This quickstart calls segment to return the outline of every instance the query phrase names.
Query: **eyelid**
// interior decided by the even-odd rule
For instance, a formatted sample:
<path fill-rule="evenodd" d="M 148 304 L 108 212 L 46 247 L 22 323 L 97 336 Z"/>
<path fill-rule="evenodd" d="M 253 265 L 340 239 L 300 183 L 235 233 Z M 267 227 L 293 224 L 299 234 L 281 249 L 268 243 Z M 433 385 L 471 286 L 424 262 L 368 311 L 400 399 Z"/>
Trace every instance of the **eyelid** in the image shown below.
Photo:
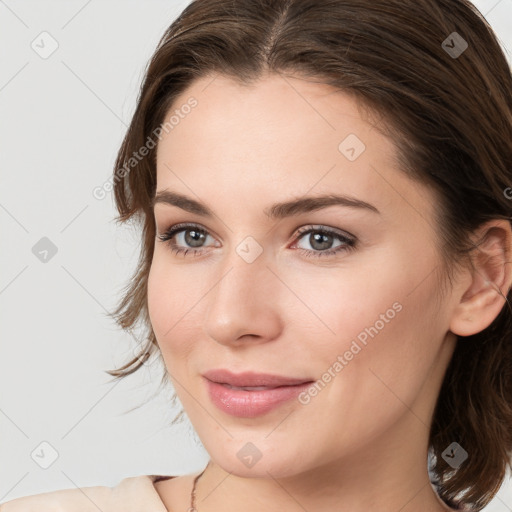
<path fill-rule="evenodd" d="M 343 230 L 320 224 L 309 224 L 296 229 L 292 244 L 290 247 L 303 254 L 305 258 L 333 258 L 344 253 L 348 253 L 356 249 L 359 245 L 359 241 L 357 237 Z M 187 255 L 190 251 L 195 255 L 202 252 L 203 247 L 190 247 L 183 248 L 170 242 L 173 238 L 184 231 L 191 230 L 195 230 L 200 232 L 215 239 L 208 229 L 198 223 L 184 222 L 182 223 L 173 224 L 162 234 L 156 235 L 160 240 L 168 245 L 173 253 Z M 330 235 L 340 240 L 342 244 L 334 248 L 318 251 L 296 247 L 303 235 L 313 232 L 317 232 Z"/>
<path fill-rule="evenodd" d="M 218 239 L 223 240 L 216 233 L 200 224 L 195 222 L 182 222 L 178 223 L 174 223 L 166 224 L 167 227 L 162 230 L 157 229 L 156 237 L 160 238 L 165 236 L 172 231 L 174 232 L 174 236 L 179 232 L 184 231 L 188 229 L 196 229 L 199 231 L 203 232 L 212 237 Z"/>
<path fill-rule="evenodd" d="M 169 228 L 163 230 L 163 232 L 156 235 L 160 240 L 164 241 L 168 241 L 168 238 L 174 238 L 178 234 L 184 231 L 191 230 L 195 230 L 203 233 L 207 236 L 217 239 L 217 236 L 211 232 L 211 231 L 200 224 L 196 223 L 184 222 L 182 223 L 171 224 Z"/>
<path fill-rule="evenodd" d="M 312 231 L 317 231 L 331 233 L 346 239 L 349 240 L 355 241 L 357 237 L 354 235 L 344 230 L 343 230 L 322 224 L 310 224 L 296 229 L 296 238 L 303 234 Z"/>
<path fill-rule="evenodd" d="M 305 233 L 312 231 L 321 231 L 335 234 L 343 238 L 355 241 L 357 237 L 350 233 L 341 229 L 321 224 L 308 224 L 295 229 L 294 234 L 295 234 L 294 239 L 298 238 Z M 161 233 L 157 233 L 158 238 L 164 237 L 172 231 L 174 235 L 184 230 L 197 228 L 198 231 L 201 231 L 215 238 L 220 238 L 215 234 L 213 233 L 207 228 L 198 223 L 190 222 L 183 222 L 181 223 L 171 224 L 169 228 L 164 229 Z"/>

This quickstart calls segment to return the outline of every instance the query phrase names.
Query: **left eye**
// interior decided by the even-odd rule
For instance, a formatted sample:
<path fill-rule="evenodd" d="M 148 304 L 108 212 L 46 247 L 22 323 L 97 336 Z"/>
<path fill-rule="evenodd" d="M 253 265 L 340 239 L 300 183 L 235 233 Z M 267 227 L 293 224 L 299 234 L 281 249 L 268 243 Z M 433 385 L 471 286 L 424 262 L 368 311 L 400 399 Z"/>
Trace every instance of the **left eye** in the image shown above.
<path fill-rule="evenodd" d="M 336 231 L 319 226 L 320 227 L 314 227 L 302 228 L 298 233 L 298 238 L 306 240 L 313 249 L 313 252 L 316 252 L 318 256 L 328 254 L 332 254 L 344 250 L 352 249 L 355 245 L 355 240 Z M 336 239 L 340 241 L 339 245 L 333 248 L 333 244 Z M 311 250 L 298 247 L 302 250 L 311 252 Z M 309 237 L 304 236 L 309 234 Z"/>
<path fill-rule="evenodd" d="M 297 249 L 307 257 L 327 256 L 343 251 L 347 251 L 355 248 L 356 240 L 341 233 L 321 226 L 311 227 L 300 228 L 294 238 L 300 240 L 302 239 L 307 240 L 313 249 L 308 249 L 298 246 Z M 162 242 L 167 242 L 173 252 L 177 254 L 181 254 L 185 255 L 191 251 L 195 254 L 200 253 L 208 237 L 213 238 L 206 230 L 196 225 L 182 224 L 177 224 L 158 237 Z M 332 248 L 333 244 L 336 239 L 340 241 L 339 245 Z M 292 247 L 293 248 L 298 245 L 297 241 Z M 310 235 L 307 239 L 305 235 Z M 176 237 L 176 241 L 172 240 Z"/>

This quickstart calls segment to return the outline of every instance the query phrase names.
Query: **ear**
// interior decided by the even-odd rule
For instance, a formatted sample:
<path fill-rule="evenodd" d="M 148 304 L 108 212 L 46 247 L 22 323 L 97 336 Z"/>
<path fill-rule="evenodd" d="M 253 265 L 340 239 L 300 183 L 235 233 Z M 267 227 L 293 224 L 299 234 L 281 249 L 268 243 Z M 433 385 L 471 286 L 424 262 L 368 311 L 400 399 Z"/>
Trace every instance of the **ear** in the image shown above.
<path fill-rule="evenodd" d="M 512 258 L 512 232 L 510 222 L 506 220 L 495 220 L 484 223 L 475 233 L 475 241 L 482 241 L 473 250 L 471 256 L 473 264 L 473 269 L 468 269 L 459 289 L 459 298 L 452 315 L 450 330 L 460 336 L 468 336 L 481 332 L 491 324 L 500 312 L 506 300 L 503 296 L 507 296 L 512 284 L 511 262 Z"/>

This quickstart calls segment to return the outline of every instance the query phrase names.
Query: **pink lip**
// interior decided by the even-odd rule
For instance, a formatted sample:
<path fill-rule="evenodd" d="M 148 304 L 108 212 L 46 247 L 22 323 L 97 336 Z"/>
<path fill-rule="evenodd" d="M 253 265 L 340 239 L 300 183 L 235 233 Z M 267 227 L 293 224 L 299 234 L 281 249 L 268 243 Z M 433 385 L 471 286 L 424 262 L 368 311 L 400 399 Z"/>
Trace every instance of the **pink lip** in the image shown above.
<path fill-rule="evenodd" d="M 214 404 L 222 411 L 233 416 L 251 418 L 267 413 L 280 405 L 296 397 L 310 386 L 313 381 L 266 374 L 259 374 L 248 372 L 236 375 L 226 370 L 217 370 L 203 373 L 210 398 Z M 242 387 L 259 387 L 264 386 L 268 389 L 254 390 L 231 389 L 228 385 Z"/>
<path fill-rule="evenodd" d="M 312 381 L 315 379 L 307 378 L 295 378 L 271 374 L 248 372 L 246 372 L 235 374 L 225 369 L 209 370 L 202 374 L 205 378 L 213 382 L 241 387 L 250 386 L 264 386 L 269 387 L 290 386 Z"/>

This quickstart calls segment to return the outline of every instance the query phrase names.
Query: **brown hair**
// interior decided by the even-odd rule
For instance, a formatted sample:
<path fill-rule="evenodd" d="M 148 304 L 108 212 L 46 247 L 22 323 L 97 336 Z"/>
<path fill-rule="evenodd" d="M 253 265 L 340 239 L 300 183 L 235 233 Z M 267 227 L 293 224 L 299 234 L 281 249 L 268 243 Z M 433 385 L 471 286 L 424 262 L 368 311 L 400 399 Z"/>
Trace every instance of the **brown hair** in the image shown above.
<path fill-rule="evenodd" d="M 248 85 L 268 72 L 306 77 L 331 86 L 350 94 L 382 119 L 398 151 L 400 167 L 408 176 L 432 188 L 438 196 L 437 223 L 440 250 L 447 277 L 476 248 L 469 235 L 486 220 L 501 218 L 511 220 L 511 201 L 504 192 L 512 183 L 512 80 L 510 67 L 493 31 L 474 5 L 466 0 L 194 0 L 167 29 L 147 67 L 132 120 L 117 157 L 114 173 L 114 192 L 120 223 L 133 217 L 140 221 L 144 238 L 137 269 L 113 315 L 122 328 L 130 331 L 140 321 L 146 330 L 143 358 L 159 351 L 147 311 L 147 279 L 152 260 L 156 230 L 151 203 L 156 187 L 156 147 L 129 172 L 118 173 L 164 121 L 174 99 L 198 78 L 220 73 Z M 429 442 L 433 463 L 430 469 L 440 497 L 451 506 L 462 504 L 480 511 L 496 494 L 511 462 L 512 442 L 512 310 L 504 306 L 492 324 L 481 332 L 458 342 L 443 382 L 434 413 Z M 469 458 L 455 470 L 445 462 L 441 454 L 455 440 L 469 453 Z M 107 373 L 119 379 L 139 369 L 143 362 L 135 357 L 119 369 Z"/>

